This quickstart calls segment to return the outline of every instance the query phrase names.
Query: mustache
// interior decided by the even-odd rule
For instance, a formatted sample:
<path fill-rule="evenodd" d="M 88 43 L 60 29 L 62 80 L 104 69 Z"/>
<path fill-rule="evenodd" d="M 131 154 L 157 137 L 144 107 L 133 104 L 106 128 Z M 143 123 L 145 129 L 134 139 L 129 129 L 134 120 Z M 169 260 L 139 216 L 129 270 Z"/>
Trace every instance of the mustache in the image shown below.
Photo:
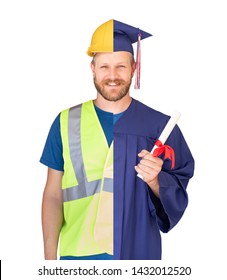
<path fill-rule="evenodd" d="M 124 80 L 120 79 L 108 79 L 104 80 L 104 83 L 107 84 L 112 83 L 119 84 L 123 84 L 126 82 Z"/>

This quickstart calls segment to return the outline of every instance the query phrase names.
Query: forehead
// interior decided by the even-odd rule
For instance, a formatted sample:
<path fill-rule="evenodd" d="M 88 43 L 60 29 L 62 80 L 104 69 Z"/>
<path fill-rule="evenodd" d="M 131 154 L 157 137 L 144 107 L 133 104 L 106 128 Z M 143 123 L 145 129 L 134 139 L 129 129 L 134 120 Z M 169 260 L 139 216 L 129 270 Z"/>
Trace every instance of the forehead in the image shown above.
<path fill-rule="evenodd" d="M 126 62 L 124 63 L 131 62 L 132 56 L 132 54 L 126 51 L 120 51 L 118 52 L 109 52 L 103 53 L 105 52 L 97 53 L 96 54 L 94 58 L 96 63 L 121 63 Z"/>

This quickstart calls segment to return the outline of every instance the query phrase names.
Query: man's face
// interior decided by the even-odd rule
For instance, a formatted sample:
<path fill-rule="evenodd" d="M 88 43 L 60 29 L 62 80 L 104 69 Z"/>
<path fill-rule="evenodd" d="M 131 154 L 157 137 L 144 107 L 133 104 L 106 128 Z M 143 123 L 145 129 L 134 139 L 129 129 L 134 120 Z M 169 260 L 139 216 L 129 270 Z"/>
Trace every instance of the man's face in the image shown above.
<path fill-rule="evenodd" d="M 103 53 L 97 53 L 94 59 L 94 63 L 95 64 L 91 63 L 91 67 L 93 75 L 94 81 L 95 86 L 99 94 L 101 94 L 106 100 L 111 101 L 117 101 L 121 99 L 128 94 L 135 68 L 135 63 L 132 63 L 132 55 L 128 52 L 121 51 L 123 52 Z"/>

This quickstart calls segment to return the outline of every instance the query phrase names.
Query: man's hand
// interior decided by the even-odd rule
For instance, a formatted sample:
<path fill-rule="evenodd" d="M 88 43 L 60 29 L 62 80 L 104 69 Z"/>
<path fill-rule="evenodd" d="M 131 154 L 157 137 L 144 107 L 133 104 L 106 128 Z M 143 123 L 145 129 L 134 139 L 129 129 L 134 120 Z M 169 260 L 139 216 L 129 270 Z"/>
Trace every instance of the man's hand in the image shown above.
<path fill-rule="evenodd" d="M 135 166 L 135 171 L 142 176 L 142 180 L 147 183 L 157 197 L 159 197 L 159 188 L 158 175 L 160 172 L 162 168 L 163 162 L 163 160 L 158 157 L 153 157 L 151 153 L 147 150 L 143 150 L 137 155 L 142 158 L 141 159 L 141 160 L 137 166 Z"/>

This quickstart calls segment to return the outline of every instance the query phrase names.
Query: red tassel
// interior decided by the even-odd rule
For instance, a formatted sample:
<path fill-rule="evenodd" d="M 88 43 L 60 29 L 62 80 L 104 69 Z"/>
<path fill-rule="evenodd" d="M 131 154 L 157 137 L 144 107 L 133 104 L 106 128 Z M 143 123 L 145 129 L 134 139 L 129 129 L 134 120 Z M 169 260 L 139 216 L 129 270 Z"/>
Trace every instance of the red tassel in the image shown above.
<path fill-rule="evenodd" d="M 134 88 L 136 89 L 140 89 L 140 77 L 141 61 L 141 35 L 139 32 L 138 36 L 137 47 L 136 64 L 136 69 L 135 84 Z"/>

